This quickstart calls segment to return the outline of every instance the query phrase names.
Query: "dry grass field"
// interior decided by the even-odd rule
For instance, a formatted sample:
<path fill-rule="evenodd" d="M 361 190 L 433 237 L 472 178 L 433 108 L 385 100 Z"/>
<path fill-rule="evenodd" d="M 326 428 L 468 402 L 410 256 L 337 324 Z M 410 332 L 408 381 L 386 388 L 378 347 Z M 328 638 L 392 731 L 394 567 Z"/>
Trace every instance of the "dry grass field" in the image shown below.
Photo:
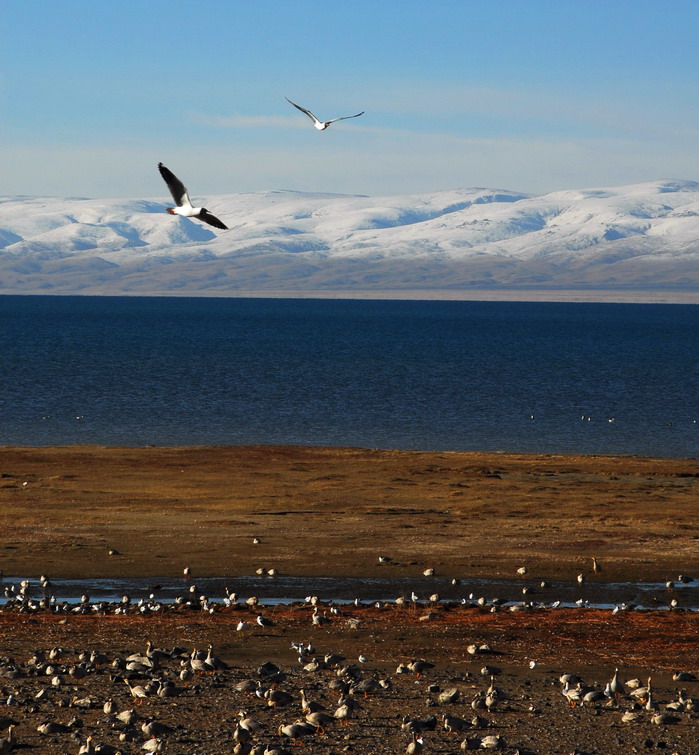
<path fill-rule="evenodd" d="M 270 447 L 125 448 L 74 446 L 57 448 L 0 448 L 0 566 L 6 574 L 69 576 L 172 576 L 181 574 L 184 565 L 196 565 L 198 575 L 250 575 L 261 565 L 292 575 L 376 576 L 378 555 L 389 555 L 394 563 L 382 567 L 381 575 L 417 576 L 428 566 L 445 576 L 509 577 L 524 562 L 534 577 L 570 579 L 590 565 L 593 554 L 604 566 L 604 580 L 662 580 L 699 570 L 699 464 L 694 460 L 632 457 L 438 453 L 340 448 Z M 110 548 L 123 555 L 108 558 Z"/>

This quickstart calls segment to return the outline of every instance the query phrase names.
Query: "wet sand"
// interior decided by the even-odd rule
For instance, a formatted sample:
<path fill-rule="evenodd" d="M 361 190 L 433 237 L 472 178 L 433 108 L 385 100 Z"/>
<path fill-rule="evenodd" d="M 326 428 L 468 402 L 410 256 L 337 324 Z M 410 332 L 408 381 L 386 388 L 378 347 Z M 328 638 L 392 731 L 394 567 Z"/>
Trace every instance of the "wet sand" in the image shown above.
<path fill-rule="evenodd" d="M 581 572 L 589 582 L 676 579 L 680 573 L 698 576 L 697 461 L 627 457 L 436 453 L 290 447 L 144 448 L 67 447 L 63 448 L 3 448 L 0 452 L 0 566 L 6 575 L 69 577 L 180 577 L 186 564 L 198 575 L 238 577 L 269 567 L 288 575 L 419 577 L 428 566 L 441 578 L 512 577 L 519 566 L 527 566 L 526 580 L 573 580 Z M 289 643 L 313 641 L 317 656 L 340 652 L 366 676 L 390 679 L 391 690 L 358 697 L 364 709 L 346 730 L 336 724 L 291 751 L 328 753 L 402 753 L 411 739 L 401 728 L 401 717 L 452 714 L 472 720 L 472 697 L 491 683 L 480 671 L 486 663 L 499 668 L 495 683 L 508 694 L 491 713 L 479 712 L 492 726 L 449 735 L 442 727 L 425 733 L 425 752 L 457 753 L 462 741 L 499 733 L 504 750 L 541 753 L 663 751 L 697 753 L 697 713 L 684 711 L 673 725 L 655 725 L 645 710 L 633 725 L 620 721 L 631 700 L 569 708 L 561 693 L 560 674 L 575 671 L 591 686 L 604 687 L 618 665 L 623 679 L 653 677 L 656 703 L 663 709 L 682 689 L 699 698 L 699 683 L 672 681 L 675 670 L 699 672 L 699 612 L 682 610 L 637 612 L 539 608 L 514 612 L 449 603 L 406 605 L 319 607 L 331 623 L 313 627 L 310 605 L 226 608 L 218 595 L 212 614 L 189 608 L 114 616 L 5 609 L 0 615 L 0 697 L 14 695 L 18 703 L 0 714 L 17 721 L 17 739 L 41 753 L 75 752 L 88 735 L 132 753 L 140 752 L 147 736 L 119 744 L 120 725 L 102 711 L 104 700 L 112 697 L 121 711 L 131 705 L 123 671 L 108 664 L 144 647 L 145 640 L 187 652 L 210 643 L 231 668 L 192 678 L 175 698 L 151 698 L 134 708 L 172 727 L 163 740 L 166 753 L 232 753 L 234 720 L 242 706 L 266 725 L 253 743 L 282 743 L 277 727 L 300 716 L 300 688 L 334 711 L 338 695 L 327 688 L 338 670 L 304 671 Z M 292 694 L 292 704 L 275 710 L 233 688 L 269 659 L 288 675 L 278 686 Z M 65 648 L 58 670 L 59 685 L 27 663 L 35 649 Z M 67 672 L 83 649 L 104 651 L 109 660 L 78 680 Z M 42 738 L 35 728 L 46 719 L 67 723 L 77 713 L 84 725 L 71 733 Z M 423 657 L 435 664 L 423 677 L 395 673 L 399 663 Z M 442 703 L 432 686 L 460 689 L 457 702 Z M 495 652 L 473 656 L 466 648 L 487 643 Z M 258 611 L 272 619 L 273 627 L 255 625 Z M 78 708 L 74 698 L 92 697 L 94 708 Z M 178 673 L 183 656 L 162 663 Z M 590 569 L 593 554 L 603 568 L 598 575 Z"/>

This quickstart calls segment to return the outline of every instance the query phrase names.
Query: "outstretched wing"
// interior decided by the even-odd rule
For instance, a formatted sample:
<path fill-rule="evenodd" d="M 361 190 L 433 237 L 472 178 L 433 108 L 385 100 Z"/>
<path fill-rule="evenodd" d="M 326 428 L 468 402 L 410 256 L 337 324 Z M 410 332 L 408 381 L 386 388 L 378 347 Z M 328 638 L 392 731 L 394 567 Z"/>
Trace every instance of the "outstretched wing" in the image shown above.
<path fill-rule="evenodd" d="M 224 223 L 215 216 L 209 212 L 206 208 L 202 208 L 202 209 L 198 216 L 199 219 L 215 227 L 220 229 L 227 230 L 228 228 Z"/>
<path fill-rule="evenodd" d="M 358 117 L 364 114 L 365 110 L 355 115 L 337 118 L 327 121 L 328 124 L 331 123 L 342 120 L 354 118 Z"/>
<path fill-rule="evenodd" d="M 320 123 L 319 119 L 309 110 L 298 105 L 285 97 L 285 98 L 289 103 L 300 111 L 307 115 L 312 121 Z"/>
<path fill-rule="evenodd" d="M 160 162 L 158 166 L 160 173 L 166 183 L 173 198 L 177 206 L 191 206 L 191 202 L 186 188 L 182 182 L 166 167 Z"/>

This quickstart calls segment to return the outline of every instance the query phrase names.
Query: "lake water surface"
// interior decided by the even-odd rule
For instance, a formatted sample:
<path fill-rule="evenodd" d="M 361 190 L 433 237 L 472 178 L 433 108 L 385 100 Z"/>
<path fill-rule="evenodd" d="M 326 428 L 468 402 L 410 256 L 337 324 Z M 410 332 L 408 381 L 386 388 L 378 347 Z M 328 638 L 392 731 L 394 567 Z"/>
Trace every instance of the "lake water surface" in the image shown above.
<path fill-rule="evenodd" d="M 410 449 L 574 453 L 612 453 L 688 457 L 699 453 L 699 309 L 696 305 L 183 298 L 0 296 L 0 444 L 44 445 L 90 443 L 116 445 L 289 444 L 353 446 Z"/>

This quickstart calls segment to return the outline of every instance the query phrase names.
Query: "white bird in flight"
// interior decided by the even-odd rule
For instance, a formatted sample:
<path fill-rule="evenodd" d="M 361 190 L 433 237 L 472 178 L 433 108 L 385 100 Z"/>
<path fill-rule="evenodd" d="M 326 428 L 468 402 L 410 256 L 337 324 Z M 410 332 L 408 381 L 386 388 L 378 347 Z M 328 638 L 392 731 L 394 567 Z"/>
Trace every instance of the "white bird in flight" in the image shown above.
<path fill-rule="evenodd" d="M 166 210 L 169 214 L 192 218 L 196 218 L 217 228 L 227 230 L 227 226 L 205 208 L 201 207 L 193 207 L 186 188 L 182 182 L 166 167 L 160 162 L 158 166 L 161 175 L 165 181 L 177 206 Z"/>
<path fill-rule="evenodd" d="M 336 118 L 326 121 L 321 121 L 309 110 L 296 104 L 287 98 L 284 98 L 293 106 L 308 116 L 312 121 L 315 128 L 320 131 L 325 130 L 332 123 L 337 121 L 359 117 L 364 114 L 364 111 L 354 115 Z"/>

